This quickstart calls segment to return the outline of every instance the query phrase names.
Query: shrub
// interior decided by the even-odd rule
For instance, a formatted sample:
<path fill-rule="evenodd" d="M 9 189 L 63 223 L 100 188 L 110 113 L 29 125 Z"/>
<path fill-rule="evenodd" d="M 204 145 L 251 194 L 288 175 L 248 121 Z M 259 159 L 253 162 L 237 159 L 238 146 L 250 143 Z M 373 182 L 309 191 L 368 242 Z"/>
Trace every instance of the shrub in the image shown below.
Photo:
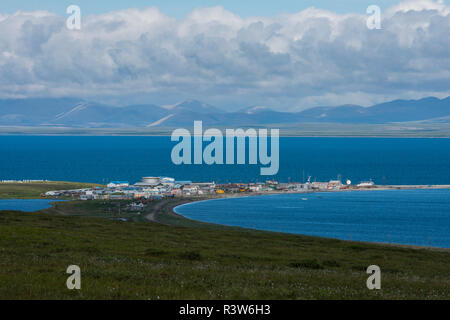
<path fill-rule="evenodd" d="M 150 248 L 146 250 L 145 251 L 144 255 L 149 256 L 156 256 L 156 257 L 164 255 L 167 253 L 166 251 L 154 249 L 152 248 Z"/>
<path fill-rule="evenodd" d="M 324 260 L 322 264 L 327 267 L 339 267 L 341 266 L 340 263 L 335 260 Z"/>
<path fill-rule="evenodd" d="M 202 258 L 201 254 L 195 251 L 189 251 L 187 252 L 183 252 L 179 254 L 179 257 L 182 259 L 194 261 L 198 261 L 202 259 Z"/>
<path fill-rule="evenodd" d="M 313 260 L 305 260 L 298 262 L 293 262 L 289 264 L 290 267 L 295 268 L 296 268 L 317 269 L 323 269 L 323 266 L 315 259 L 311 259 Z"/>

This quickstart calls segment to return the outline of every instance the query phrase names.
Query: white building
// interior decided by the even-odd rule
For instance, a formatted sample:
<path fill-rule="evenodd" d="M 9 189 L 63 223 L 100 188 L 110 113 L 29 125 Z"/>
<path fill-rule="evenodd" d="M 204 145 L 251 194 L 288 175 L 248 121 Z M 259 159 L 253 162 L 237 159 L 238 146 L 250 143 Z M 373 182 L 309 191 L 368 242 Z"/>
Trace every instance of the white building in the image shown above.
<path fill-rule="evenodd" d="M 173 187 L 175 183 L 175 179 L 174 178 L 166 177 L 162 177 L 160 180 L 161 184 L 168 186 Z"/>
<path fill-rule="evenodd" d="M 260 185 L 250 185 L 249 188 L 250 191 L 255 192 L 261 192 L 263 189 L 264 188 Z"/>
<path fill-rule="evenodd" d="M 61 194 L 61 192 L 57 191 L 49 191 L 45 193 L 45 196 L 60 196 Z"/>
<path fill-rule="evenodd" d="M 371 180 L 369 181 L 362 182 L 356 186 L 360 187 L 373 187 L 375 185 L 373 181 Z"/>
<path fill-rule="evenodd" d="M 129 187 L 127 186 L 129 186 L 129 182 L 125 181 L 113 181 L 107 184 L 108 189 L 109 188 Z"/>
<path fill-rule="evenodd" d="M 196 186 L 192 185 L 187 185 L 183 187 L 183 193 L 186 195 L 197 195 L 199 190 L 200 189 Z"/>
<path fill-rule="evenodd" d="M 312 182 L 311 185 L 312 189 L 325 190 L 327 189 L 328 185 L 328 183 L 324 182 Z"/>

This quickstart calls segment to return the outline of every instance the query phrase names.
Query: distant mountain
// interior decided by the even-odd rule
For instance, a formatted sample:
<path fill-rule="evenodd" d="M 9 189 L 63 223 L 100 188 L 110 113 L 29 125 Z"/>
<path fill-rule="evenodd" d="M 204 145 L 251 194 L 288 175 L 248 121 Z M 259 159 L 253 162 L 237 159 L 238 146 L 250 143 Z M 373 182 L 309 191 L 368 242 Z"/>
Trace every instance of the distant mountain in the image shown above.
<path fill-rule="evenodd" d="M 93 128 L 100 127 L 142 127 L 163 117 L 168 111 L 155 105 L 135 105 L 124 107 L 119 107 L 84 101 L 85 100 L 66 98 L 68 99 L 34 99 L 12 100 L 0 100 L 0 125 L 5 126 L 52 126 L 85 127 Z"/>
<path fill-rule="evenodd" d="M 397 122 L 419 121 L 436 122 L 450 122 L 450 98 L 440 99 L 431 97 L 418 100 L 397 100 L 368 107 L 353 105 L 346 105 L 334 107 L 317 107 L 297 112 L 283 112 L 275 111 L 263 106 L 252 106 L 233 112 L 228 112 L 196 100 L 191 100 L 168 106 L 159 106 L 151 104 L 133 105 L 120 107 L 102 104 L 73 98 L 51 99 L 18 99 L 0 100 L 0 126 L 40 126 L 92 128 L 169 127 L 191 127 L 195 120 L 202 120 L 205 126 L 262 126 L 272 124 L 327 123 L 374 124 L 381 124 Z"/>
<path fill-rule="evenodd" d="M 189 112 L 193 112 L 201 114 L 222 113 L 224 113 L 224 111 L 211 105 L 195 100 L 189 100 L 173 105 L 163 106 L 161 107 L 173 113 Z"/>
<path fill-rule="evenodd" d="M 396 122 L 418 121 L 450 116 L 450 97 L 442 100 L 432 97 L 418 100 L 397 100 L 375 105 L 371 107 L 365 107 L 350 105 L 335 107 L 320 107 L 309 109 L 299 113 L 299 121 L 304 122 L 308 122 L 355 123 L 370 123 L 377 124 Z"/>
<path fill-rule="evenodd" d="M 450 96 L 442 100 L 432 97 L 416 100 L 397 100 L 385 103 L 379 104 L 367 109 L 367 122 L 379 123 L 394 122 L 416 121 L 421 120 L 427 120 L 435 118 L 445 117 L 450 115 Z"/>
<path fill-rule="evenodd" d="M 50 119 L 55 119 L 59 115 L 68 112 L 84 101 L 77 99 L 65 98 L 63 99 L 16 99 L 0 100 L 0 124 L 5 126 L 12 125 L 37 126 L 42 125 Z"/>
<path fill-rule="evenodd" d="M 264 106 L 250 106 L 239 110 L 238 112 L 241 113 L 250 114 L 248 115 L 255 114 L 259 114 L 268 111 L 273 111 L 268 108 Z"/>
<path fill-rule="evenodd" d="M 213 124 L 220 123 L 223 117 L 224 111 L 215 107 L 196 100 L 190 100 L 173 105 L 160 107 L 165 110 L 165 114 L 157 120 L 148 124 L 147 127 L 164 126 L 171 126 L 169 127 L 192 125 L 195 120 L 202 120 L 206 123 Z"/>
<path fill-rule="evenodd" d="M 76 127 L 144 127 L 150 123 L 158 120 L 162 117 L 166 115 L 166 110 L 154 105 L 135 105 L 124 107 L 118 107 L 99 104 L 86 102 L 84 102 L 77 105 L 67 112 L 60 114 L 56 118 L 48 120 L 44 125 L 50 125 Z"/>

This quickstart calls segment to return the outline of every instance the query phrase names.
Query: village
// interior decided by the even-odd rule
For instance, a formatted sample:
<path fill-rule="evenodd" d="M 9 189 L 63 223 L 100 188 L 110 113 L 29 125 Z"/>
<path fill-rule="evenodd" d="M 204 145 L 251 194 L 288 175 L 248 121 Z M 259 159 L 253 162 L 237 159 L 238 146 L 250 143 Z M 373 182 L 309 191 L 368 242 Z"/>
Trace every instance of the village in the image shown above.
<path fill-rule="evenodd" d="M 129 204 L 133 210 L 138 211 L 143 208 L 145 203 L 150 200 L 156 200 L 168 197 L 189 197 L 213 195 L 247 193 L 264 193 L 295 192 L 300 193 L 318 191 L 333 191 L 358 188 L 369 188 L 374 186 L 374 182 L 363 182 L 353 187 L 349 179 L 345 184 L 338 180 L 331 180 L 328 182 L 311 182 L 310 177 L 306 183 L 284 183 L 273 180 L 267 180 L 266 182 L 248 183 L 239 183 L 217 184 L 214 182 L 203 182 L 177 181 L 173 178 L 165 177 L 143 177 L 141 181 L 132 185 L 127 181 L 111 181 L 104 187 L 86 188 L 82 189 L 49 191 L 41 195 L 41 197 L 54 198 L 68 198 L 83 200 L 135 200 L 138 202 Z"/>

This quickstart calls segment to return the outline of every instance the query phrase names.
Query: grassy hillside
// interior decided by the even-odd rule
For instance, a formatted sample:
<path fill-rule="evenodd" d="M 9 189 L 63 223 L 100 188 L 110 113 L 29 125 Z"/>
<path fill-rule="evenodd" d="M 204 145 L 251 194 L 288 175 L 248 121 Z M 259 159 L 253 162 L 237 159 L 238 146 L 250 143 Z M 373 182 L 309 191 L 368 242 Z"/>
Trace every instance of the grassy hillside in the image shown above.
<path fill-rule="evenodd" d="M 17 199 L 32 198 L 40 198 L 40 194 L 48 191 L 57 190 L 64 190 L 86 188 L 99 185 L 85 183 L 67 182 L 47 181 L 45 182 L 19 183 L 0 183 L 0 199 L 9 199 L 13 198 Z"/>
<path fill-rule="evenodd" d="M 199 228 L 199 224 L 189 222 L 172 216 L 168 218 L 169 203 L 159 206 L 155 219 L 180 225 L 171 226 L 147 222 L 121 222 L 100 218 L 58 215 L 54 213 L 76 214 L 84 212 L 105 217 L 100 204 L 86 205 L 81 212 L 73 203 L 67 203 L 45 213 L 0 212 L 0 299 L 241 299 L 450 299 L 450 250 L 418 249 L 357 243 L 326 239 L 222 227 Z M 369 291 L 366 287 L 366 268 L 373 264 L 380 265 L 382 272 L 382 291 Z M 79 292 L 66 289 L 66 267 L 73 264 L 81 266 L 82 288 Z"/>

